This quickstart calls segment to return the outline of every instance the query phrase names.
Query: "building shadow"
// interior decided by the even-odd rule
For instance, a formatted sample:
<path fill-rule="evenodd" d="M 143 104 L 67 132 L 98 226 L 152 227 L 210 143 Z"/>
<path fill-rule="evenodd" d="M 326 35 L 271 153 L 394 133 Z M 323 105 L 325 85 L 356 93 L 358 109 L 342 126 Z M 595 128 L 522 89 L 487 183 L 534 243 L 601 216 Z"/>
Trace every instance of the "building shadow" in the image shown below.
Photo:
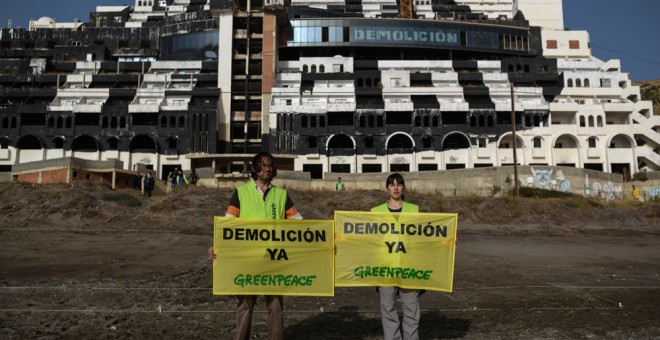
<path fill-rule="evenodd" d="M 343 306 L 339 311 L 322 313 L 302 320 L 285 328 L 284 333 L 284 338 L 289 340 L 330 339 L 382 339 L 383 334 L 380 314 L 368 315 L 359 312 L 359 306 Z M 460 319 L 450 319 L 438 311 L 422 313 L 420 324 L 420 339 L 438 339 L 461 338 L 466 335 L 470 326 L 470 320 Z"/>

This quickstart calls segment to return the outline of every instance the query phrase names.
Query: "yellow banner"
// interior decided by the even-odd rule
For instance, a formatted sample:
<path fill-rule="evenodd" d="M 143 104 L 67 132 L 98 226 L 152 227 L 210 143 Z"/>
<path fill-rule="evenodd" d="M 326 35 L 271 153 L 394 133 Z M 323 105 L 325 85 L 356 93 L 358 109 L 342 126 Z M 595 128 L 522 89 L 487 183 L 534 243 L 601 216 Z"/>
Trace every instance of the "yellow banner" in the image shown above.
<path fill-rule="evenodd" d="M 334 266 L 333 245 L 334 232 L 332 220 L 283 220 L 216 217 L 214 225 L 214 250 L 217 256 L 213 264 L 213 294 L 220 295 L 290 295 L 313 296 L 334 296 Z"/>
<path fill-rule="evenodd" d="M 395 286 L 411 289 L 421 289 L 452 292 L 457 225 L 457 214 L 437 213 L 382 213 L 335 211 L 336 254 L 335 259 L 335 286 L 340 287 L 369 286 Z"/>

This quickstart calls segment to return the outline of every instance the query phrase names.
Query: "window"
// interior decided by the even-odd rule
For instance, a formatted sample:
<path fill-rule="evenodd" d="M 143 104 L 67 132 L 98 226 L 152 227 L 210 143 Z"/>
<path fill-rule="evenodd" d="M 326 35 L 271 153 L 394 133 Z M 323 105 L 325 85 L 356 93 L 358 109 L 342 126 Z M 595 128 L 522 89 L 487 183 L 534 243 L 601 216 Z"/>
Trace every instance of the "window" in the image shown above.
<path fill-rule="evenodd" d="M 370 136 L 368 136 L 364 138 L 365 148 L 373 148 L 374 146 L 374 138 Z"/>
<path fill-rule="evenodd" d="M 316 148 L 317 146 L 317 140 L 316 136 L 310 136 L 308 140 L 308 147 L 311 148 Z"/>
<path fill-rule="evenodd" d="M 585 127 L 586 125 L 585 118 L 584 116 L 580 116 L 579 121 L 580 128 L 581 127 Z"/>
<path fill-rule="evenodd" d="M 322 34 L 321 41 L 324 42 L 328 42 L 329 40 L 329 31 L 328 27 L 322 27 Z"/>
<path fill-rule="evenodd" d="M 569 40 L 569 48 L 572 49 L 578 49 L 580 48 L 580 44 L 579 40 Z"/>
<path fill-rule="evenodd" d="M 486 138 L 480 137 L 482 138 L 478 138 L 478 147 L 481 148 L 486 148 Z"/>
<path fill-rule="evenodd" d="M 586 79 L 585 77 L 584 82 L 584 87 L 590 87 L 590 83 L 589 79 Z"/>
<path fill-rule="evenodd" d="M 122 21 L 122 17 L 120 16 L 115 16 L 114 18 L 114 22 L 117 23 L 121 23 Z"/>
<path fill-rule="evenodd" d="M 569 78 L 567 81 L 567 86 L 569 87 L 573 87 L 573 80 Z"/>
<path fill-rule="evenodd" d="M 401 87 L 401 78 L 391 78 L 390 81 L 390 87 Z"/>
<path fill-rule="evenodd" d="M 541 148 L 542 146 L 542 139 L 539 137 L 535 137 L 533 140 L 533 144 L 534 148 Z"/>
<path fill-rule="evenodd" d="M 301 121 L 301 127 L 306 128 L 308 124 L 307 121 L 307 116 L 302 116 Z"/>
<path fill-rule="evenodd" d="M 594 137 L 590 137 L 588 140 L 588 147 L 591 148 L 595 148 L 596 146 L 596 138 Z"/>
<path fill-rule="evenodd" d="M 333 64 L 333 72 L 336 73 L 342 73 L 343 71 L 343 65 L 341 64 Z"/>

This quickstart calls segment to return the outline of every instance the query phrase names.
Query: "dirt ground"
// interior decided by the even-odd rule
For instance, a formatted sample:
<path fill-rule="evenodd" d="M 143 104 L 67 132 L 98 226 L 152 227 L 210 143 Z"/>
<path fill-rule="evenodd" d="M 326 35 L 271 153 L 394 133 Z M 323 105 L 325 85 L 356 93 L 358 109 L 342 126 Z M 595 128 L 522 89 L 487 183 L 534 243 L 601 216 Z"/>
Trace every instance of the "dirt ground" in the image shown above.
<path fill-rule="evenodd" d="M 145 198 L 132 191 L 115 192 L 97 185 L 34 185 L 6 183 L 0 185 L 0 338 L 5 339 L 128 339 L 229 339 L 233 335 L 235 298 L 211 295 L 211 268 L 205 249 L 212 244 L 212 216 L 224 214 L 230 191 L 193 187 L 178 189 L 169 195 Z M 422 296 L 421 339 L 597 338 L 634 339 L 660 338 L 660 205 L 655 203 L 591 201 L 580 197 L 554 199 L 445 197 L 407 193 L 407 198 L 428 212 L 459 212 L 459 226 L 453 293 L 428 292 Z M 382 339 L 378 296 L 374 288 L 339 288 L 333 298 L 285 297 L 285 337 L 289 339 Z M 331 218 L 333 210 L 365 210 L 385 200 L 385 192 L 363 191 L 342 193 L 289 191 L 304 218 Z M 265 339 L 267 334 L 265 304 L 260 300 L 252 328 L 253 339 Z"/>

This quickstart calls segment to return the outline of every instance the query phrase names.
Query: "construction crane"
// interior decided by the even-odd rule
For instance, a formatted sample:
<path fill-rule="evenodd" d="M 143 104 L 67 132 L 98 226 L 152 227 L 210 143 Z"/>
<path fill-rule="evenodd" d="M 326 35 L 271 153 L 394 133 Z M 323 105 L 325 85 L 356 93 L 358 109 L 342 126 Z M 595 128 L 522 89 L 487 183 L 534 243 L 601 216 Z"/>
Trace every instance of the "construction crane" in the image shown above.
<path fill-rule="evenodd" d="M 412 19 L 413 17 L 413 1 L 411 0 L 399 0 L 399 13 L 401 18 Z"/>

